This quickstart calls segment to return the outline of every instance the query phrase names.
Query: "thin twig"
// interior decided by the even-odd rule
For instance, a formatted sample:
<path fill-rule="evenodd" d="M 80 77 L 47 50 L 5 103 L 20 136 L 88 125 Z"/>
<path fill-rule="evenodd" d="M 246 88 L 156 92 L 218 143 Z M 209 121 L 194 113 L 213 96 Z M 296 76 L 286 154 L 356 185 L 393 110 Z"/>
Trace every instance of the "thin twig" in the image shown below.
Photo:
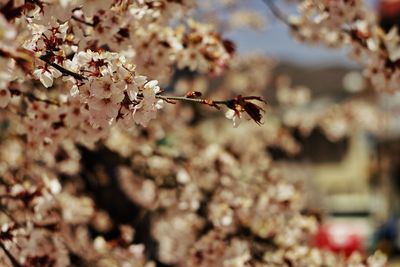
<path fill-rule="evenodd" d="M 189 102 L 202 104 L 206 105 L 220 109 L 220 105 L 224 105 L 228 107 L 230 102 L 233 100 L 217 100 L 198 98 L 192 98 L 185 96 L 176 96 L 160 95 L 156 95 L 156 98 L 159 99 L 166 101 L 168 103 L 175 103 L 172 101 L 184 101 Z"/>
<path fill-rule="evenodd" d="M 43 99 L 38 97 L 32 93 L 24 92 L 20 91 L 19 89 L 13 88 L 9 88 L 9 92 L 10 91 L 12 95 L 16 95 L 17 96 L 21 95 L 27 98 L 32 101 L 37 101 L 46 103 L 50 105 L 53 105 L 60 106 L 60 102 L 59 104 L 57 101 L 49 99 Z"/>
<path fill-rule="evenodd" d="M 0 242 L 0 247 L 4 252 L 9 259 L 13 266 L 14 267 L 22 267 L 22 266 L 11 253 L 7 250 L 2 242 Z"/>
<path fill-rule="evenodd" d="M 157 94 L 159 95 L 154 96 L 158 99 L 164 100 L 168 103 L 174 103 L 174 101 L 185 101 L 194 103 L 198 103 L 206 105 L 220 109 L 220 105 L 224 105 L 231 109 L 232 107 L 237 100 L 236 99 L 224 100 L 216 100 L 200 98 L 195 97 L 183 96 L 169 96 Z M 52 66 L 61 72 L 65 75 L 69 75 L 81 81 L 88 80 L 85 76 L 68 70 L 54 62 L 50 61 L 52 54 L 47 54 L 40 56 L 40 59 Z M 254 99 L 262 101 L 259 97 L 239 97 L 243 100 L 250 100 Z M 43 100 L 35 97 L 34 95 L 27 95 L 31 98 L 37 100 Z M 53 104 L 55 102 L 48 102 Z M 139 97 L 143 97 L 141 94 Z M 45 100 L 48 101 L 50 100 Z"/>
<path fill-rule="evenodd" d="M 184 101 L 198 103 L 204 104 L 208 104 L 209 105 L 211 103 L 218 105 L 225 105 L 229 102 L 228 101 L 222 100 L 216 100 L 197 98 L 191 98 L 183 96 L 176 96 L 160 95 L 156 95 L 156 98 L 168 101 L 169 100 Z"/>
<path fill-rule="evenodd" d="M 51 61 L 50 60 L 51 54 L 40 55 L 39 59 L 43 61 L 49 65 L 53 67 L 65 75 L 68 75 L 73 77 L 78 80 L 82 81 L 87 79 L 86 77 L 77 73 L 71 71 Z"/>
<path fill-rule="evenodd" d="M 70 18 L 76 21 L 91 27 L 95 27 L 95 23 L 89 22 L 82 19 L 74 15 Z"/>
<path fill-rule="evenodd" d="M 281 11 L 275 4 L 274 0 L 262 0 L 268 7 L 272 14 L 277 18 L 288 26 L 292 28 L 295 27 L 289 20 L 288 16 Z"/>

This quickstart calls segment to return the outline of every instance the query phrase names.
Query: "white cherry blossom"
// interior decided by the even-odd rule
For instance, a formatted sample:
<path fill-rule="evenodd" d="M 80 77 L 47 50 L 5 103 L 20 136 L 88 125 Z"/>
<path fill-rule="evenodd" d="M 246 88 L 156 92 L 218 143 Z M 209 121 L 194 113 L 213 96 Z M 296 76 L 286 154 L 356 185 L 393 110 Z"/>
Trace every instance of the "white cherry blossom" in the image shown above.
<path fill-rule="evenodd" d="M 45 66 L 47 67 L 40 67 L 33 72 L 34 76 L 39 79 L 42 84 L 47 88 L 51 87 L 53 84 L 54 78 L 59 78 L 62 74 L 61 72 L 54 68 Z"/>

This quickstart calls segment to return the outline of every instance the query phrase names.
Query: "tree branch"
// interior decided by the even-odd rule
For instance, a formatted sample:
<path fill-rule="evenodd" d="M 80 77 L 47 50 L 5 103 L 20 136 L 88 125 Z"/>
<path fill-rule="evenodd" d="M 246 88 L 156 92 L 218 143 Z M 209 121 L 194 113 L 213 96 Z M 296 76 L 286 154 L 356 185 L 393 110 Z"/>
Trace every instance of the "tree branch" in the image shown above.
<path fill-rule="evenodd" d="M 0 242 L 0 247 L 4 252 L 9 259 L 12 264 L 13 267 L 22 267 L 22 266 L 11 253 L 7 250 L 2 242 Z"/>
<path fill-rule="evenodd" d="M 70 18 L 72 19 L 83 24 L 91 27 L 95 27 L 96 26 L 95 23 L 90 22 L 86 21 L 85 20 L 78 17 L 74 15 Z"/>
<path fill-rule="evenodd" d="M 87 79 L 86 77 L 77 73 L 71 71 L 51 61 L 50 60 L 50 59 L 52 55 L 50 54 L 40 55 L 39 59 L 43 61 L 49 65 L 53 67 L 65 75 L 74 77 L 76 79 L 82 81 Z"/>
<path fill-rule="evenodd" d="M 163 100 L 169 103 L 173 103 L 175 101 L 184 101 L 203 104 L 215 107 L 215 108 L 220 109 L 219 105 L 223 105 L 227 106 L 231 100 L 225 100 L 227 101 L 221 100 L 215 101 L 210 99 L 206 99 L 196 98 L 185 96 L 182 97 L 178 96 L 172 96 L 156 95 L 156 98 Z M 65 75 L 69 75 L 81 81 L 87 80 L 86 76 L 68 70 L 54 62 L 50 61 L 51 54 L 40 55 L 39 59 L 43 61 L 58 70 Z M 50 100 L 45 100 L 38 98 L 32 94 L 27 93 L 25 94 L 16 89 L 11 93 L 18 94 L 23 94 L 29 98 L 33 100 L 42 101 L 50 104 L 59 105 L 57 102 Z"/>
<path fill-rule="evenodd" d="M 219 106 L 223 105 L 235 111 L 236 114 L 240 114 L 241 112 L 245 112 L 249 114 L 252 119 L 260 125 L 261 116 L 260 111 L 264 111 L 262 108 L 253 103 L 249 102 L 251 100 L 256 100 L 266 103 L 261 97 L 252 96 L 248 96 L 242 97 L 240 94 L 233 99 L 225 100 L 216 100 L 201 98 L 201 93 L 197 92 L 190 92 L 184 96 L 169 96 L 158 94 L 155 96 L 157 99 L 164 100 L 165 102 L 174 104 L 176 100 L 177 101 L 185 101 L 189 102 L 202 104 L 210 106 L 218 109 L 222 108 Z M 65 75 L 69 75 L 81 81 L 87 80 L 87 78 L 82 75 L 73 72 L 68 70 L 54 62 L 50 61 L 50 59 L 53 55 L 48 53 L 44 55 L 40 56 L 40 59 L 52 66 L 58 70 Z M 26 95 L 32 99 L 43 101 L 42 99 L 37 98 L 33 95 Z M 143 94 L 138 94 L 139 98 L 143 98 Z M 53 104 L 53 102 L 48 102 Z"/>
<path fill-rule="evenodd" d="M 295 28 L 295 24 L 294 26 L 289 20 L 288 16 L 281 11 L 275 4 L 274 0 L 262 0 L 267 6 L 273 15 L 282 22 L 284 23 L 291 28 Z"/>
<path fill-rule="evenodd" d="M 12 96 L 13 95 L 17 96 L 21 95 L 27 98 L 32 101 L 38 101 L 46 103 L 50 105 L 53 105 L 60 106 L 60 102 L 59 104 L 57 101 L 49 99 L 43 99 L 38 97 L 32 93 L 24 92 L 23 92 L 16 88 L 9 88 L 9 90 Z"/>
<path fill-rule="evenodd" d="M 170 103 L 173 101 L 184 101 L 188 102 L 197 103 L 203 104 L 215 107 L 215 108 L 220 109 L 219 105 L 223 105 L 227 106 L 230 101 L 231 100 L 215 100 L 199 98 L 193 98 L 185 96 L 174 96 L 160 95 L 156 95 L 156 98 L 159 99 L 163 100 Z"/>

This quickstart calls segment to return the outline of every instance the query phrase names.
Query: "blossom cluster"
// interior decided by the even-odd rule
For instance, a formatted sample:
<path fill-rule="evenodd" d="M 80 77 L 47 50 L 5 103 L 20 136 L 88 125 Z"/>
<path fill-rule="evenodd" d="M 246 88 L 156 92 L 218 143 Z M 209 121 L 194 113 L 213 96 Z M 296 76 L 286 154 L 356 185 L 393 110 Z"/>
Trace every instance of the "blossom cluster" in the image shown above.
<path fill-rule="evenodd" d="M 170 26 L 174 19 L 182 19 L 185 13 L 195 6 L 191 1 L 172 2 L 164 1 L 55 1 L 46 2 L 40 1 L 26 3 L 9 0 L 4 6 L 0 15 L 2 35 L 1 46 L 2 58 L 0 103 L 2 108 L 8 107 L 12 113 L 26 114 L 18 133 L 27 135 L 29 147 L 34 151 L 45 149 L 56 150 L 60 142 L 70 138 L 77 143 L 92 146 L 107 135 L 113 125 L 129 129 L 138 124 L 145 126 L 154 118 L 165 101 L 158 96 L 163 92 L 158 81 L 166 85 L 171 77 L 174 66 L 212 74 L 221 73 L 233 53 L 233 47 L 230 41 L 223 40 L 211 25 L 203 24 L 187 18 L 174 27 Z M 30 84 L 36 79 L 45 87 Z"/>
<path fill-rule="evenodd" d="M 288 23 L 295 38 L 308 43 L 322 44 L 331 47 L 341 47 L 346 46 L 350 48 L 350 57 L 359 62 L 364 68 L 364 74 L 369 78 L 375 89 L 379 91 L 394 92 L 398 90 L 398 85 L 400 81 L 399 60 L 399 35 L 395 26 L 389 32 L 385 32 L 379 25 L 378 20 L 374 12 L 367 8 L 361 0 L 320 1 L 310 0 L 300 2 L 298 9 L 300 14 L 287 17 L 286 23 Z"/>
<path fill-rule="evenodd" d="M 153 260 L 171 265 L 210 266 L 286 266 L 303 264 L 321 266 L 346 266 L 353 263 L 362 266 L 384 266 L 384 257 L 380 254 L 372 255 L 366 263 L 358 253 L 347 259 L 310 246 L 310 241 L 318 226 L 318 218 L 305 210 L 306 190 L 300 181 L 290 181 L 284 178 L 284 170 L 272 161 L 268 153 L 259 153 L 260 145 L 280 145 L 272 138 L 272 132 L 279 132 L 281 126 L 269 123 L 267 139 L 254 139 L 252 143 L 230 147 L 233 136 L 239 140 L 259 129 L 244 126 L 233 130 L 228 122 L 220 119 L 214 122 L 205 121 L 194 128 L 183 127 L 185 120 L 175 120 L 175 125 L 168 122 L 149 125 L 145 133 L 139 130 L 129 133 L 115 126 L 106 141 L 106 150 L 93 152 L 77 151 L 75 147 L 65 145 L 64 150 L 56 153 L 56 163 L 45 162 L 37 163 L 24 156 L 23 142 L 17 138 L 11 138 L 1 144 L 2 178 L 4 183 L 1 187 L 2 204 L 7 212 L 0 216 L 5 250 L 20 264 L 31 265 L 39 263 L 43 265 L 63 266 L 89 264 L 96 266 L 155 266 Z M 89 154 L 103 153 L 109 163 L 91 162 Z M 99 195 L 106 194 L 114 199 L 105 203 L 97 202 Z M 5 266 L 11 265 L 10 258 L 2 253 L 0 258 Z M 128 209 L 129 213 L 115 214 L 117 204 L 119 210 Z M 180 112 L 185 111 L 167 108 L 162 112 Z M 153 247 L 149 241 L 156 242 L 157 246 Z M 73 164 L 80 166 L 73 170 Z"/>
<path fill-rule="evenodd" d="M 175 266 L 358 266 L 379 267 L 385 265 L 385 257 L 379 253 L 366 258 L 356 253 L 349 258 L 313 247 L 311 241 L 319 225 L 319 218 L 306 210 L 307 192 L 303 183 L 284 174 L 290 167 L 276 163 L 268 152 L 270 146 L 294 155 L 302 149 L 291 133 L 291 128 L 300 128 L 305 134 L 315 127 L 322 127 L 330 139 L 338 139 L 353 129 L 349 125 L 379 131 L 379 108 L 373 109 L 371 102 L 356 99 L 337 105 L 315 104 L 308 89 L 300 86 L 293 87 L 286 78 L 277 78 L 276 105 L 271 103 L 269 111 L 261 106 L 263 90 L 271 84 L 275 62 L 269 58 L 257 56 L 233 59 L 234 43 L 223 38 L 213 25 L 194 20 L 191 14 L 198 3 L 192 0 L 116 0 L 86 1 L 80 0 L 0 1 L 0 266 L 96 266 L 153 267 L 159 264 Z M 396 55 L 396 46 L 391 39 L 399 38 L 395 31 L 386 34 L 377 32 L 360 1 L 307 1 L 302 1 L 301 15 L 308 19 L 291 20 L 292 29 L 300 38 L 322 42 L 348 41 L 368 56 L 367 72 L 379 66 L 371 77 L 378 79 L 381 74 L 398 84 L 396 64 L 390 65 L 381 50 L 381 36 Z M 168 105 L 180 100 L 217 108 L 226 107 L 235 125 L 246 116 L 259 124 L 232 129 L 230 122 L 222 120 L 189 105 Z M 200 74 L 192 79 L 175 77 L 175 68 Z M 238 10 L 235 16 L 248 18 L 246 24 L 260 25 L 259 21 L 250 19 L 251 13 Z M 174 91 L 183 97 L 164 95 L 169 84 L 176 84 Z M 222 3 L 229 9 L 235 6 L 234 0 Z M 307 108 L 314 103 L 317 107 L 309 113 Z M 379 91 L 381 83 L 372 82 Z M 157 123 L 149 123 L 158 116 Z M 341 31 L 343 25 L 351 26 Z M 263 112 L 268 114 L 262 121 Z"/>

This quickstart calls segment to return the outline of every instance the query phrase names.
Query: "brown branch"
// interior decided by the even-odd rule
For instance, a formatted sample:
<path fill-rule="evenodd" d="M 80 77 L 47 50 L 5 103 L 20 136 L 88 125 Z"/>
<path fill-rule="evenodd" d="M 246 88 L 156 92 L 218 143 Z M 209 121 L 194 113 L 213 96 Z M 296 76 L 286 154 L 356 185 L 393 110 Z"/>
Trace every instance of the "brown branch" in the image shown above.
<path fill-rule="evenodd" d="M 12 264 L 13 267 L 22 267 L 22 266 L 11 253 L 7 250 L 2 242 L 0 242 L 0 247 L 4 252 L 9 259 Z"/>
<path fill-rule="evenodd" d="M 38 97 L 32 93 L 24 92 L 23 92 L 16 88 L 9 88 L 11 95 L 20 96 L 20 95 L 25 97 L 32 101 L 37 101 L 46 103 L 50 105 L 53 105 L 60 106 L 60 103 L 55 100 L 49 99 L 43 99 Z"/>
<path fill-rule="evenodd" d="M 76 79 L 82 81 L 87 79 L 86 77 L 82 75 L 71 71 L 49 60 L 52 56 L 52 54 L 48 54 L 42 55 L 38 58 L 43 61 L 49 65 L 53 67 L 65 75 L 74 77 Z"/>
<path fill-rule="evenodd" d="M 264 112 L 264 109 L 256 104 L 251 102 L 253 100 L 261 102 L 267 104 L 261 97 L 257 96 L 248 96 L 242 97 L 240 94 L 233 99 L 227 100 L 214 100 L 210 99 L 194 98 L 186 96 L 182 97 L 172 96 L 168 96 L 156 95 L 156 98 L 161 99 L 167 102 L 174 101 L 174 100 L 191 102 L 203 104 L 214 107 L 220 110 L 220 105 L 224 105 L 228 108 L 235 111 L 236 115 L 240 117 L 240 113 L 244 112 L 248 114 L 258 125 L 262 124 L 261 120 L 262 116 L 261 112 Z"/>
<path fill-rule="evenodd" d="M 291 28 L 295 28 L 296 26 L 290 22 L 290 21 L 287 15 L 282 12 L 275 4 L 274 0 L 262 0 L 267 6 L 273 15 L 282 22 Z"/>
<path fill-rule="evenodd" d="M 219 105 L 223 105 L 228 106 L 231 102 L 233 100 L 213 100 L 209 99 L 197 98 L 186 96 L 169 96 L 161 95 L 157 94 L 155 98 L 163 100 L 169 103 L 173 103 L 173 101 L 184 101 L 203 104 L 207 105 L 212 106 L 219 109 Z M 86 77 L 82 75 L 68 70 L 54 62 L 50 61 L 50 59 L 52 55 L 50 54 L 46 54 L 39 57 L 40 59 L 55 68 L 61 72 L 65 75 L 69 75 L 81 81 L 87 80 L 87 78 Z M 143 97 L 143 96 L 139 94 L 139 97 Z"/>
<path fill-rule="evenodd" d="M 257 105 L 248 101 L 252 100 L 256 100 L 266 103 L 261 97 L 251 96 L 241 97 L 243 96 L 239 95 L 233 99 L 227 100 L 216 100 L 201 98 L 198 92 L 191 92 L 185 96 L 169 96 L 158 94 L 155 97 L 158 99 L 164 100 L 165 102 L 173 104 L 177 101 L 183 101 L 202 104 L 210 106 L 218 109 L 222 108 L 219 106 L 223 105 L 235 111 L 236 115 L 241 112 L 245 112 L 258 124 L 262 123 L 260 121 L 262 117 L 260 113 L 263 109 Z M 81 81 L 88 79 L 82 75 L 72 72 L 55 63 L 49 60 L 53 54 L 46 54 L 41 56 L 40 55 L 40 59 L 52 66 L 61 72 L 65 75 L 69 75 Z M 36 100 L 36 96 L 32 95 L 27 96 Z M 139 98 L 143 98 L 143 94 L 138 94 Z M 132 102 L 134 104 L 138 104 L 133 102 Z"/>
<path fill-rule="evenodd" d="M 198 98 L 192 98 L 185 96 L 174 96 L 160 95 L 156 95 L 156 98 L 159 99 L 166 101 L 167 103 L 171 103 L 171 101 L 182 101 L 196 103 L 203 104 L 214 107 L 218 109 L 220 109 L 220 105 L 223 105 L 228 106 L 231 100 L 217 100 Z"/>
<path fill-rule="evenodd" d="M 91 27 L 95 27 L 96 26 L 95 23 L 90 22 L 86 21 L 85 20 L 78 17 L 74 15 L 70 18 L 72 19 L 83 24 Z"/>

